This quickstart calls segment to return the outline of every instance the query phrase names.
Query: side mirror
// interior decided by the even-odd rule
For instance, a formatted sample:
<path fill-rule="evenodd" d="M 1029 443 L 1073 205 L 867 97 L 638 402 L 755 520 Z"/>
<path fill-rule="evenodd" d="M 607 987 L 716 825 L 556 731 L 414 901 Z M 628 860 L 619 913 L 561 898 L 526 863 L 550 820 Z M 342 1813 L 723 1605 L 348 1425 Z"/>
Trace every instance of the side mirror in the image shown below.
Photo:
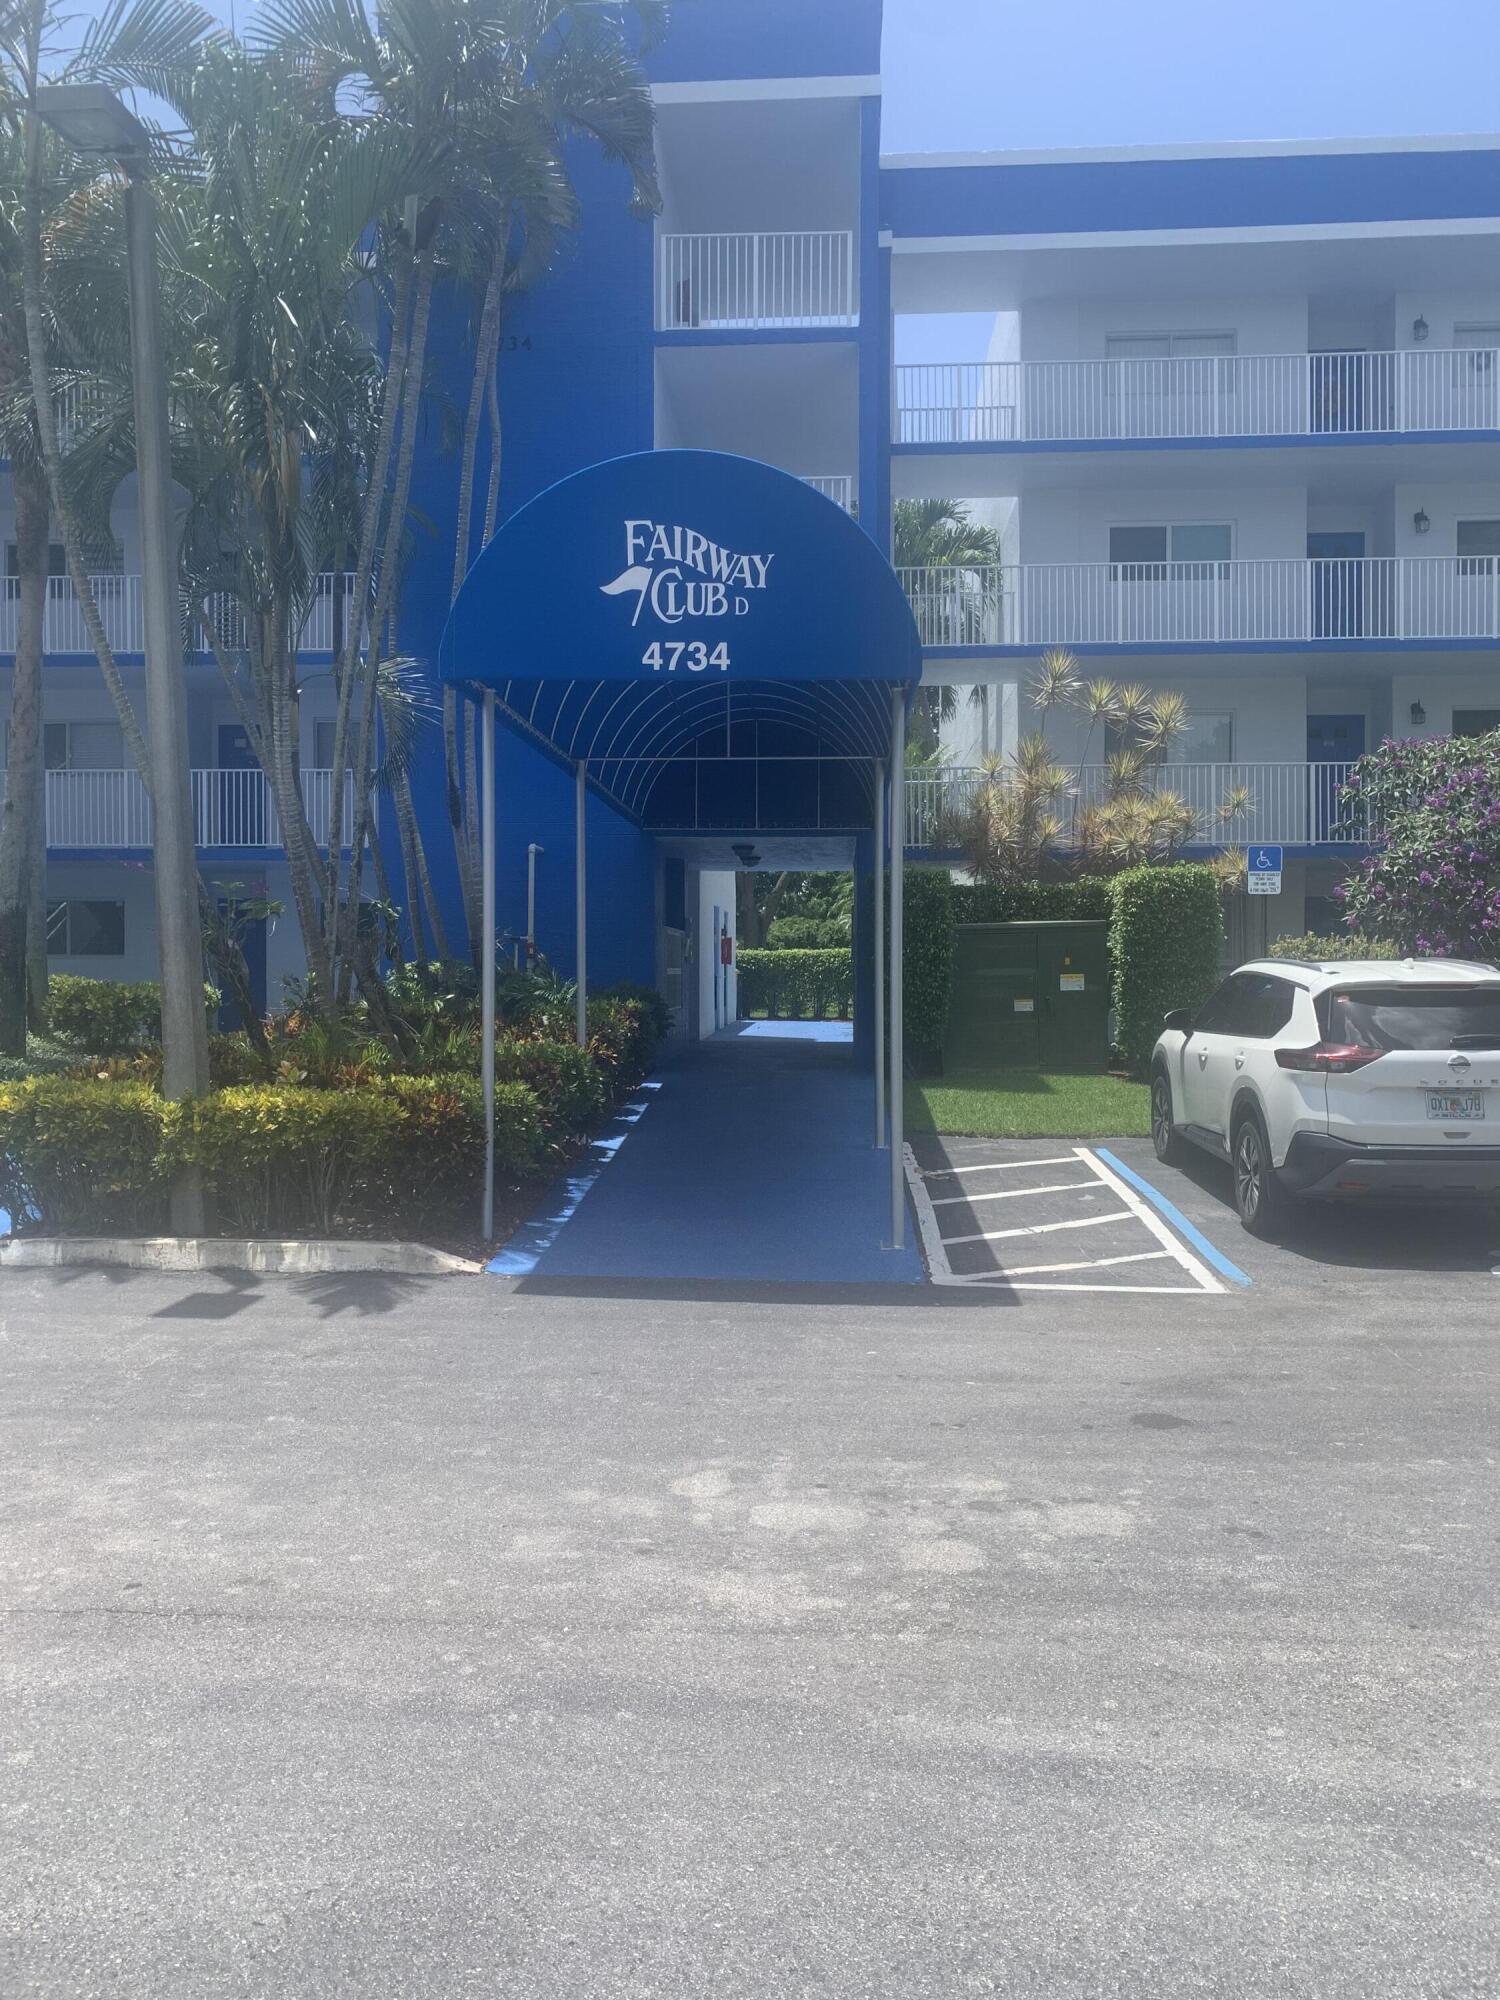
<path fill-rule="evenodd" d="M 1163 1028 L 1172 1031 L 1179 1031 L 1185 1034 L 1191 1033 L 1194 1020 L 1193 1010 L 1186 1008 L 1180 1008 L 1169 1011 L 1163 1018 Z"/>

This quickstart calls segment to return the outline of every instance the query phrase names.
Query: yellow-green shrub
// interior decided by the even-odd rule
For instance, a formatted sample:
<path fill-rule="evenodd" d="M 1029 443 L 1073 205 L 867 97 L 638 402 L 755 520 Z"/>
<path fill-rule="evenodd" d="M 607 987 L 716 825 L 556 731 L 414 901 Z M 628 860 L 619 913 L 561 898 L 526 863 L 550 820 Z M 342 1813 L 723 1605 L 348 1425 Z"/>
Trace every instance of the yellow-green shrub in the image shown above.
<path fill-rule="evenodd" d="M 562 1128 L 559 1136 L 572 1137 L 588 1131 L 604 1116 L 610 1102 L 610 1080 L 591 1054 L 573 1044 L 550 1040 L 526 1040 L 501 1036 L 496 1042 L 496 1075 L 499 1082 L 524 1084 L 534 1092 L 545 1118 Z"/>
<path fill-rule="evenodd" d="M 43 1076 L 0 1086 L 0 1205 L 11 1213 L 13 1227 L 74 1234 L 149 1233 L 163 1226 L 166 1192 L 181 1115 L 180 1107 L 166 1103 L 148 1083 L 134 1080 L 99 1080 L 66 1076 Z"/>

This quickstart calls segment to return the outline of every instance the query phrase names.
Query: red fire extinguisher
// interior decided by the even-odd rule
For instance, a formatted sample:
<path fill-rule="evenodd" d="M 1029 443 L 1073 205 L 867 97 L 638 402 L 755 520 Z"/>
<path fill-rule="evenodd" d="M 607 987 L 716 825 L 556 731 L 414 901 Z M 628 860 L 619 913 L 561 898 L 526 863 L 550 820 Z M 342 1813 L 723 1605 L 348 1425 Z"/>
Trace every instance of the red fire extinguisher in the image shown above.
<path fill-rule="evenodd" d="M 732 967 L 734 962 L 734 951 L 733 940 L 726 931 L 721 932 L 720 951 L 721 965 L 727 968 Z"/>

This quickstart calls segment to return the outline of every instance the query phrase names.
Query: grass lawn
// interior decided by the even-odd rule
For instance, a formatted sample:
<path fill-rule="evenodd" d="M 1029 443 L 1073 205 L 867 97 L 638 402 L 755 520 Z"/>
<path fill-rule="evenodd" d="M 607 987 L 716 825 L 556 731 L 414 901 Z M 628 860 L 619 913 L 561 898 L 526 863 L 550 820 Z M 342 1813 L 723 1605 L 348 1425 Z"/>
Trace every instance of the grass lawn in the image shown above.
<path fill-rule="evenodd" d="M 1146 1135 L 1149 1131 L 1149 1087 L 1108 1075 L 1041 1073 L 1010 1069 L 955 1072 L 925 1082 L 909 1079 L 906 1088 L 906 1127 L 909 1134 L 921 1133 L 1024 1138 L 1038 1137 L 1081 1138 Z"/>

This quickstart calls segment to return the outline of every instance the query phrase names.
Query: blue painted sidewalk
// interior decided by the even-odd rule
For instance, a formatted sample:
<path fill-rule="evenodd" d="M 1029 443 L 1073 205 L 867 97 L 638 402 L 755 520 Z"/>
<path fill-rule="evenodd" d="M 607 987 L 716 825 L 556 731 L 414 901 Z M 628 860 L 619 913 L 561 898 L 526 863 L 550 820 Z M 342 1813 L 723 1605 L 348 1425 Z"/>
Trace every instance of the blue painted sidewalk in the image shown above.
<path fill-rule="evenodd" d="M 847 1024 L 753 1022 L 670 1054 L 630 1124 L 602 1140 L 595 1172 L 574 1177 L 494 1262 L 491 1270 L 544 1278 L 921 1284 L 924 1274 L 911 1219 L 903 1252 L 881 1247 L 889 1233 L 889 1154 L 873 1150 L 873 1080 L 855 1065 Z"/>

